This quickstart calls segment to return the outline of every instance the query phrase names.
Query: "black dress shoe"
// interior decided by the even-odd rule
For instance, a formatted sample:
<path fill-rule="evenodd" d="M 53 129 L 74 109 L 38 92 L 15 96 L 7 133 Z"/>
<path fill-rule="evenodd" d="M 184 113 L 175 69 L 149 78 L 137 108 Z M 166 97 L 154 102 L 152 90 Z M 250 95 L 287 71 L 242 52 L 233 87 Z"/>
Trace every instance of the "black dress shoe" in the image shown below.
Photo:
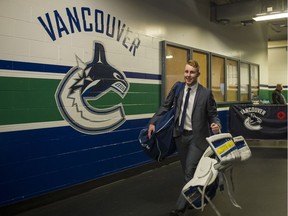
<path fill-rule="evenodd" d="M 180 216 L 184 215 L 184 210 L 180 210 L 174 209 L 176 210 L 172 210 L 169 215 L 170 216 Z"/>

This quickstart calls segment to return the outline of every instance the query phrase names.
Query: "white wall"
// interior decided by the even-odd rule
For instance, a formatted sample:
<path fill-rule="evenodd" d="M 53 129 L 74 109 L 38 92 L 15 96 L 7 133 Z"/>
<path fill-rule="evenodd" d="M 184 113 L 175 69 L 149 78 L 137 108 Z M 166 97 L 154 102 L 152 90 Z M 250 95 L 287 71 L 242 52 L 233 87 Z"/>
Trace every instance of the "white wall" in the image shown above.
<path fill-rule="evenodd" d="M 132 1 L 124 0 L 120 1 L 128 4 L 120 4 L 119 1 L 114 0 L 113 4 L 120 16 L 124 16 L 124 20 L 129 20 L 129 23 L 142 34 L 153 37 L 153 44 L 157 45 L 157 41 L 165 40 L 193 47 L 223 55 L 233 57 L 246 61 L 253 62 L 260 65 L 261 74 L 260 83 L 266 84 L 268 82 L 267 45 L 267 35 L 264 24 L 256 23 L 251 26 L 226 26 L 210 22 L 210 18 L 209 1 L 191 1 L 187 0 L 173 1 L 158 0 L 156 1 L 144 1 L 136 0 Z M 121 14 L 122 9 L 123 12 L 129 8 L 129 13 Z"/>
<path fill-rule="evenodd" d="M 64 64 L 73 65 L 75 61 L 74 54 L 78 55 L 83 59 L 91 57 L 91 51 L 89 42 L 94 36 L 96 40 L 99 35 L 77 33 L 65 36 L 53 43 L 37 20 L 38 15 L 44 17 L 44 14 L 48 12 L 52 13 L 53 10 L 64 11 L 66 7 L 83 6 L 100 9 L 120 19 L 130 27 L 134 34 L 138 34 L 141 40 L 141 44 L 142 50 L 139 49 L 139 55 L 145 55 L 146 61 L 141 60 L 137 61 L 124 61 L 133 70 L 137 69 L 153 73 L 160 73 L 159 62 L 159 41 L 165 40 L 189 46 L 259 64 L 261 71 L 261 83 L 267 83 L 268 79 L 266 75 L 268 71 L 267 58 L 267 35 L 260 24 L 246 27 L 236 26 L 224 26 L 210 22 L 209 1 L 190 1 L 186 0 L 172 1 L 159 0 L 155 1 L 149 0 L 145 1 L 139 0 L 113 0 L 103 1 L 99 0 L 71 1 L 42 1 L 28 0 L 24 1 L 16 0 L 1 0 L 1 15 L 5 17 L 1 19 L 1 26 L 0 35 L 1 39 L 0 50 L 0 58 L 26 61 Z M 114 42 L 112 48 L 117 48 Z M 119 65 L 123 61 L 119 60 Z M 109 50 L 109 41 L 107 44 Z"/>
<path fill-rule="evenodd" d="M 269 81 L 268 85 L 270 86 L 274 86 L 279 83 L 280 84 L 284 84 L 282 85 L 287 86 L 288 82 L 287 77 L 287 73 L 288 69 L 287 64 L 287 41 L 279 41 L 277 42 L 270 42 L 268 48 L 268 61 Z"/>

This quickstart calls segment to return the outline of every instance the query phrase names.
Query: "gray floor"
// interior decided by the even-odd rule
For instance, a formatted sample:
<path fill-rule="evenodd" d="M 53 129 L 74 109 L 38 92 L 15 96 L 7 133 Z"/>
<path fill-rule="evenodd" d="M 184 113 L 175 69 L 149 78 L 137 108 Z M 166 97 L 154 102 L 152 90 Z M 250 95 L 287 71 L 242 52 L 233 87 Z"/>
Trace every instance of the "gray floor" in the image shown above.
<path fill-rule="evenodd" d="M 25 212 L 18 214 L 18 216 L 120 216 L 167 216 L 171 208 L 173 208 L 182 184 L 182 175 L 179 162 L 175 162 L 168 165 L 143 173 L 139 175 L 110 184 L 73 197 Z M 251 148 L 253 156 L 249 160 L 234 167 L 233 173 L 235 188 L 234 197 L 242 207 L 242 209 L 235 208 L 230 202 L 226 193 L 218 191 L 215 197 L 212 201 L 220 212 L 222 216 L 287 216 L 287 148 L 258 148 Z M 210 205 L 207 205 L 203 212 L 200 210 L 188 210 L 184 216 L 216 216 Z"/>

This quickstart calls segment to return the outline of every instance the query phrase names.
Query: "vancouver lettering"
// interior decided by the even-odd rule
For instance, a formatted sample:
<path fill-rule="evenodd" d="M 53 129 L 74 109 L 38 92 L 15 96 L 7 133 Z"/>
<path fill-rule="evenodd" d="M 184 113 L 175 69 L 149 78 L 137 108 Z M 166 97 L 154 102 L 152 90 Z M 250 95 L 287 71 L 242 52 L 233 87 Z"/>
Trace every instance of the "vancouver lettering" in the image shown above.
<path fill-rule="evenodd" d="M 240 113 L 243 115 L 247 113 L 257 113 L 263 116 L 266 114 L 266 110 L 260 108 L 254 107 L 248 107 L 246 108 L 241 110 Z"/>
<path fill-rule="evenodd" d="M 115 17 L 109 14 L 105 14 L 102 10 L 96 9 L 92 9 L 88 7 L 82 7 L 79 9 L 74 7 L 72 8 L 66 8 L 65 12 L 61 14 L 58 10 L 54 10 L 54 11 L 50 13 L 46 13 L 44 17 L 39 16 L 38 19 L 41 24 L 51 39 L 54 41 L 58 38 L 60 38 L 64 35 L 68 35 L 77 32 L 93 32 L 106 35 L 106 36 L 114 39 L 119 42 L 135 56 L 136 52 L 140 45 L 140 40 L 137 34 L 133 34 L 133 31 L 124 23 L 120 20 Z"/>

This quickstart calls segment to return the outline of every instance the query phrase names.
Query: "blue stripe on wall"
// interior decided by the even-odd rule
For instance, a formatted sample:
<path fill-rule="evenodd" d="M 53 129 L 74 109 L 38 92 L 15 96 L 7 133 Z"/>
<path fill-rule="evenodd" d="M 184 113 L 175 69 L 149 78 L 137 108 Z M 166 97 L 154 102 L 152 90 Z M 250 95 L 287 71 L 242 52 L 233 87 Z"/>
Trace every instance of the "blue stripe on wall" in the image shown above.
<path fill-rule="evenodd" d="M 142 151 L 138 139 L 139 131 L 147 124 L 148 119 L 132 120 L 125 123 L 116 131 L 110 133 L 97 135 L 90 135 L 82 134 L 69 127 L 64 127 L 23 131 L 0 133 L 1 142 L 0 161 L 0 189 L 1 193 L 0 200 L 0 206 L 17 202 L 43 194 L 52 191 L 88 181 L 137 166 L 151 161 Z"/>
<path fill-rule="evenodd" d="M 134 72 L 130 72 L 124 71 L 125 74 L 127 78 L 131 78 L 144 79 L 159 80 L 161 80 L 161 75 L 150 74 L 144 73 Z"/>
<path fill-rule="evenodd" d="M 61 73 L 65 74 L 73 67 L 69 66 L 54 65 L 48 64 L 35 63 L 27 62 L 12 61 L 4 60 L 0 60 L 0 69 L 7 70 L 14 70 L 23 71 L 38 72 Z M 157 80 L 161 80 L 161 75 L 151 74 L 136 72 L 132 72 L 124 71 L 125 74 L 127 78 L 144 79 Z"/>
<path fill-rule="evenodd" d="M 60 73 L 67 73 L 71 68 L 71 66 L 64 66 L 56 65 L 44 64 L 36 63 L 24 62 L 14 61 L 0 60 L 0 69 L 13 70 L 27 71 L 36 72 L 41 72 Z"/>
<path fill-rule="evenodd" d="M 23 200 L 41 195 L 46 193 L 78 184 L 132 168 L 152 161 L 142 152 L 138 139 L 139 131 L 147 125 L 149 119 L 127 120 L 119 129 L 110 133 L 95 135 L 89 135 L 80 133 L 69 126 L 65 127 L 32 130 L 0 133 L 1 146 L 0 155 L 0 189 L 1 193 L 0 200 L 0 206 L 16 203 Z M 222 132 L 227 132 L 228 126 L 228 111 L 220 111 L 219 114 L 222 124 Z"/>
<path fill-rule="evenodd" d="M 262 88 L 260 87 L 264 88 L 275 89 L 276 87 L 276 85 L 271 85 L 271 86 L 263 84 L 260 84 L 259 87 Z M 286 85 L 281 86 L 285 89 L 288 88 L 288 86 Z"/>

